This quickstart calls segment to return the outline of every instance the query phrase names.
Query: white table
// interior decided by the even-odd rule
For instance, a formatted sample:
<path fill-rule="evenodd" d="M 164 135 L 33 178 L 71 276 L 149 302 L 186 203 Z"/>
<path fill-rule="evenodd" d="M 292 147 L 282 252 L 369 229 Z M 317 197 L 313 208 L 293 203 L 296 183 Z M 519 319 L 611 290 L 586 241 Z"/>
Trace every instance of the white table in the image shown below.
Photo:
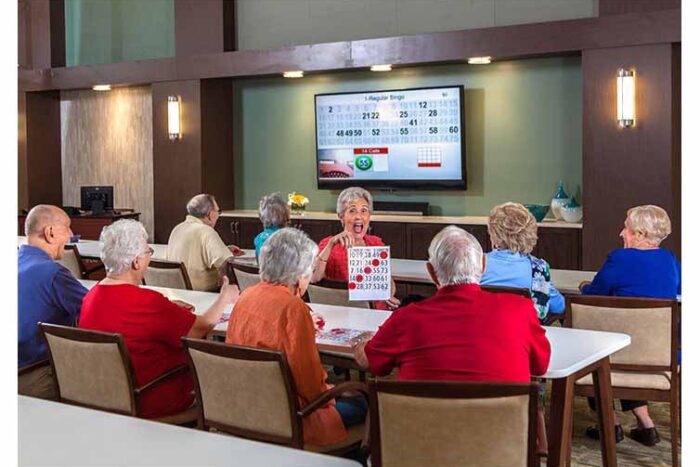
<path fill-rule="evenodd" d="M 95 240 L 80 240 L 79 242 L 73 243 L 67 243 L 67 245 L 75 245 L 78 249 L 79 254 L 84 258 L 89 259 L 93 259 L 100 260 L 100 251 L 99 242 Z M 163 244 L 149 244 L 154 250 L 153 259 L 166 260 L 167 245 Z M 27 243 L 27 239 L 26 236 L 18 236 L 18 247 Z"/>
<path fill-rule="evenodd" d="M 62 466 L 113 465 L 144 466 L 162 465 L 173 466 L 193 466 L 197 465 L 218 466 L 324 466 L 351 467 L 359 465 L 355 461 L 219 434 L 171 425 L 18 395 L 19 429 L 19 466 L 40 465 Z"/>

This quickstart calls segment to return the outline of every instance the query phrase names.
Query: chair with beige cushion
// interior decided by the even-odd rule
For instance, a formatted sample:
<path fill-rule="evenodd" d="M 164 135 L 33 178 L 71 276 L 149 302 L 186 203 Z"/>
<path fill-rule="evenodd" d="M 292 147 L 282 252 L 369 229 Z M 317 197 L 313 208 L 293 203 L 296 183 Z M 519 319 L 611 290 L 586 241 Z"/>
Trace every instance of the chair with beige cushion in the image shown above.
<path fill-rule="evenodd" d="M 472 466 L 539 466 L 536 452 L 536 427 L 537 383 L 489 383 L 442 381 L 410 381 L 378 380 L 370 382 L 370 430 L 371 462 L 373 467 Z"/>
<path fill-rule="evenodd" d="M 360 308 L 371 308 L 370 302 L 366 301 L 352 301 L 348 300 L 348 284 L 347 282 L 324 279 L 315 284 L 309 284 L 307 291 L 310 303 L 314 303 L 341 306 Z"/>
<path fill-rule="evenodd" d="M 65 245 L 62 258 L 57 261 L 69 270 L 74 275 L 76 279 L 87 279 L 87 272 L 79 252 L 75 245 Z"/>
<path fill-rule="evenodd" d="M 144 285 L 181 289 L 192 290 L 193 288 L 185 266 L 182 262 L 165 261 L 152 259 L 149 264 L 144 276 L 143 281 Z"/>
<path fill-rule="evenodd" d="M 187 349 L 191 370 L 194 376 L 197 398 L 200 402 L 198 427 L 207 431 L 214 429 L 241 437 L 329 454 L 342 454 L 359 447 L 364 438 L 366 428 L 362 425 L 350 428 L 346 440 L 329 446 L 317 446 L 304 443 L 302 419 L 347 390 L 358 390 L 366 395 L 367 389 L 363 383 L 355 382 L 342 383 L 327 391 L 306 407 L 300 408 L 294 380 L 283 352 L 240 346 L 183 337 L 183 346 Z"/>
<path fill-rule="evenodd" d="M 623 333 L 631 336 L 631 345 L 619 351 L 611 356 L 611 380 L 614 398 L 633 400 L 649 400 L 670 403 L 673 466 L 678 465 L 679 405 L 680 390 L 677 361 L 678 321 L 678 304 L 676 300 L 617 297 L 589 296 L 574 296 L 569 299 L 567 305 L 567 324 L 574 328 Z M 576 395 L 594 396 L 592 375 L 588 375 L 576 382 L 575 391 Z"/>
<path fill-rule="evenodd" d="M 106 333 L 44 323 L 39 323 L 40 330 L 46 342 L 54 380 L 56 401 L 126 415 L 137 416 L 138 400 L 144 393 L 175 375 L 189 370 L 187 364 L 180 365 L 164 373 L 140 387 L 135 387 L 136 380 L 122 335 L 115 333 Z M 182 412 L 153 420 L 166 423 L 179 424 L 191 423 L 197 419 L 197 407 L 193 406 Z"/>
<path fill-rule="evenodd" d="M 261 281 L 258 267 L 234 263 L 230 263 L 234 273 L 235 281 L 239 288 L 239 292 L 243 292 L 247 288 L 257 284 Z"/>

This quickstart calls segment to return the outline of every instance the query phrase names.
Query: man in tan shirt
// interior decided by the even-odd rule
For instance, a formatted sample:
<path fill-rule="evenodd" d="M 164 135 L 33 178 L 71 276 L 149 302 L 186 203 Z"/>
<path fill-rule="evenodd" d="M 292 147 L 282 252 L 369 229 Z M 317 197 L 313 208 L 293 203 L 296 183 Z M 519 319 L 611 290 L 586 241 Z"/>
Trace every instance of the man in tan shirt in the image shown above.
<path fill-rule="evenodd" d="M 198 194 L 187 203 L 187 215 L 185 221 L 177 225 L 172 231 L 168 242 L 167 253 L 167 259 L 184 263 L 192 283 L 193 289 L 203 291 L 217 291 L 220 284 L 220 278 L 225 274 L 228 261 L 234 256 L 240 255 L 244 252 L 234 245 L 226 246 L 214 227 L 220 215 L 220 209 L 214 197 L 208 194 Z"/>

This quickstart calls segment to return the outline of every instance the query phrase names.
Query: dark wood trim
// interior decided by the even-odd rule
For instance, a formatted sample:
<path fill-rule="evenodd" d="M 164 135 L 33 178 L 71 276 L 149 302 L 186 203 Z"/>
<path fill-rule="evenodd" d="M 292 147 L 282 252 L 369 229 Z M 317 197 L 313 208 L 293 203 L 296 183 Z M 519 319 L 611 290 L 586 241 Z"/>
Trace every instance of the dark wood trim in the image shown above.
<path fill-rule="evenodd" d="M 65 21 L 64 0 L 20 0 L 18 4 L 19 16 L 19 62 L 21 69 L 33 69 L 40 74 L 44 74 L 46 69 L 65 67 L 66 62 L 65 47 Z"/>
<path fill-rule="evenodd" d="M 184 263 L 180 262 L 165 261 L 153 259 L 152 258 L 149 264 L 149 268 L 160 269 L 179 269 L 181 273 L 186 286 L 186 290 L 193 290 L 193 287 L 191 281 Z M 144 280 L 144 284 L 148 285 Z"/>
<path fill-rule="evenodd" d="M 220 53 L 225 51 L 225 11 L 224 0 L 174 0 L 175 36 L 175 56 L 184 57 L 195 55 L 213 53 Z M 216 27 L 217 23 L 221 25 L 220 29 Z"/>
<path fill-rule="evenodd" d="M 613 15 L 644 12 L 648 12 L 671 9 L 681 9 L 681 0 L 599 0 L 599 16 Z"/>
<path fill-rule="evenodd" d="M 26 116 L 25 120 L 26 128 L 26 139 L 24 147 L 26 152 L 26 179 L 27 207 L 30 208 L 38 204 L 51 204 L 59 206 L 63 205 L 61 152 L 60 99 L 60 91 L 26 93 Z M 20 183 L 24 177 L 20 173 Z"/>
<path fill-rule="evenodd" d="M 51 361 L 47 358 L 48 359 L 43 359 L 21 368 L 19 368 L 18 373 L 18 377 L 32 372 L 36 370 L 45 366 L 49 366 Z"/>
<path fill-rule="evenodd" d="M 50 46 L 51 68 L 66 67 L 66 45 L 65 22 L 65 7 L 64 0 L 50 0 Z"/>
<path fill-rule="evenodd" d="M 306 45 L 258 51 L 240 51 L 204 54 L 193 56 L 52 69 L 50 73 L 43 73 L 38 70 L 19 70 L 19 90 L 79 89 L 106 82 L 115 85 L 129 85 L 169 81 L 230 77 L 258 77 L 279 75 L 285 70 L 300 69 L 310 72 L 321 72 L 363 69 L 377 63 L 391 63 L 398 66 L 409 66 L 440 63 L 463 63 L 468 56 L 492 55 L 498 60 L 578 53 L 586 49 L 680 42 L 681 20 L 680 9 L 550 22 L 395 37 Z"/>
<path fill-rule="evenodd" d="M 237 29 L 236 25 L 237 7 L 237 0 L 223 0 L 223 20 L 224 42 L 224 52 L 237 51 Z"/>
<path fill-rule="evenodd" d="M 550 408 L 550 413 L 547 427 L 549 448 L 548 452 L 547 463 L 547 467 L 561 467 L 569 464 L 568 460 L 571 458 L 571 441 L 573 433 L 573 412 L 574 378 L 570 376 L 566 378 L 553 379 L 552 382 Z"/>
<path fill-rule="evenodd" d="M 531 294 L 529 289 L 525 288 L 521 288 L 502 286 L 484 285 L 480 287 L 484 291 L 494 293 L 506 293 L 520 296 L 531 300 Z"/>
<path fill-rule="evenodd" d="M 150 390 L 169 379 L 182 373 L 185 373 L 190 370 L 187 364 L 181 364 L 161 374 L 150 381 L 149 381 L 142 386 L 132 389 L 137 397 Z"/>

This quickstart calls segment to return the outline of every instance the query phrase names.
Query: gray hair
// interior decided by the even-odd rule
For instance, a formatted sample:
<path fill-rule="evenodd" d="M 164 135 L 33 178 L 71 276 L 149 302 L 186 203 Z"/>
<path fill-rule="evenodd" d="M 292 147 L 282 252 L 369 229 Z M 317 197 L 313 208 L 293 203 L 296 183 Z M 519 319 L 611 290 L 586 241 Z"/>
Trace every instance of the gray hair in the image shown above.
<path fill-rule="evenodd" d="M 641 233 L 653 245 L 657 246 L 672 232 L 670 218 L 664 209 L 655 205 L 643 205 L 631 208 L 627 212 L 627 217 L 629 220 L 629 226 L 633 231 Z"/>
<path fill-rule="evenodd" d="M 318 247 L 303 231 L 287 227 L 276 232 L 266 240 L 261 250 L 259 259 L 261 279 L 269 283 L 289 285 L 294 285 L 304 278 L 312 274 L 314 262 L 318 252 Z"/>
<path fill-rule="evenodd" d="M 366 190 L 360 187 L 350 187 L 343 190 L 338 197 L 336 209 L 338 216 L 342 218 L 346 209 L 348 203 L 354 200 L 361 198 L 365 199 L 369 206 L 370 214 L 373 210 L 373 199 L 371 194 Z"/>
<path fill-rule="evenodd" d="M 259 216 L 264 228 L 276 226 L 285 226 L 289 221 L 291 213 L 287 204 L 281 196 L 279 192 L 277 192 L 262 197 L 259 204 Z"/>
<path fill-rule="evenodd" d="M 193 216 L 197 218 L 203 218 L 207 216 L 215 207 L 215 200 L 214 196 L 207 194 L 199 194 L 195 196 L 188 202 L 186 207 L 188 214 Z"/>
<path fill-rule="evenodd" d="M 100 257 L 105 267 L 107 274 L 112 275 L 119 275 L 125 273 L 130 269 L 132 261 L 136 258 L 145 254 L 145 245 L 147 242 L 148 235 L 144 227 L 140 222 L 133 219 L 123 219 L 103 228 L 99 239 L 100 245 Z"/>
<path fill-rule="evenodd" d="M 483 271 L 483 252 L 481 246 L 474 236 L 464 230 L 453 225 L 450 225 L 441 230 L 432 240 L 429 249 L 429 261 L 434 269 L 441 286 L 473 283 L 479 284 Z"/>
<path fill-rule="evenodd" d="M 58 222 L 60 216 L 68 216 L 59 208 L 52 205 L 41 204 L 33 207 L 29 212 L 25 220 L 24 230 L 26 236 L 42 234 L 44 228 L 48 225 Z"/>

